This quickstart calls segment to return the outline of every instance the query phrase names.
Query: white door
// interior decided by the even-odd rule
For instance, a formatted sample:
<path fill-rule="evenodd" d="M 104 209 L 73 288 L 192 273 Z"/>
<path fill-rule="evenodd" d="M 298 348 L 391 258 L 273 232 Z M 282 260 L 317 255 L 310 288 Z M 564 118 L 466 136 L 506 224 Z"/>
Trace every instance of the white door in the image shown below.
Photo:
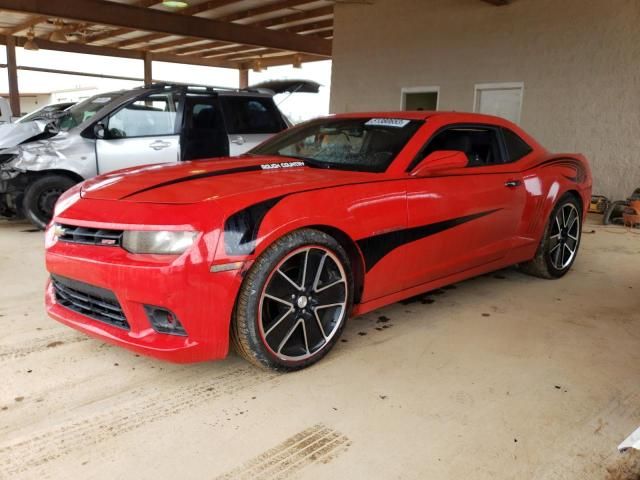
<path fill-rule="evenodd" d="M 515 123 L 519 123 L 520 119 L 522 104 L 523 92 L 523 88 L 522 84 L 489 84 L 476 86 L 476 99 L 474 112 L 477 112 L 500 117 L 505 118 Z"/>
<path fill-rule="evenodd" d="M 164 92 L 150 95 L 129 103 L 108 117 L 105 122 L 105 138 L 97 140 L 96 149 L 99 173 L 103 173 L 133 166 L 161 163 L 174 163 L 180 161 L 180 136 L 177 121 L 177 101 L 173 92 Z"/>

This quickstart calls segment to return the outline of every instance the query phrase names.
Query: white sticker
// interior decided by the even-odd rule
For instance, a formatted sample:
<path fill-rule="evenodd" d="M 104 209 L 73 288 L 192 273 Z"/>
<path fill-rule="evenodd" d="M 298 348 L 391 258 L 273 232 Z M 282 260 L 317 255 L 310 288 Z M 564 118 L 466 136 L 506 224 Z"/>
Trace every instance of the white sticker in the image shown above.
<path fill-rule="evenodd" d="M 409 124 L 410 120 L 403 119 L 385 118 L 373 118 L 365 123 L 366 126 L 377 126 L 398 128 L 402 128 Z"/>
<path fill-rule="evenodd" d="M 298 161 L 294 162 L 284 162 L 280 163 L 262 164 L 261 167 L 264 170 L 270 170 L 274 169 L 285 168 L 304 167 L 304 162 Z"/>
<path fill-rule="evenodd" d="M 111 99 L 110 97 L 98 97 L 100 98 L 93 99 L 91 102 L 91 103 L 96 104 L 105 104 L 112 100 Z"/>

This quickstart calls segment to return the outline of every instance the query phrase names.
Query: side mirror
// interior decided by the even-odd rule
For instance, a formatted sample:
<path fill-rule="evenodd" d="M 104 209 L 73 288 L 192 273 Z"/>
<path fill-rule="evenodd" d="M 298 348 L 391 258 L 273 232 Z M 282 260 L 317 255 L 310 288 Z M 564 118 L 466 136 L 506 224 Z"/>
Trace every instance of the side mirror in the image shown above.
<path fill-rule="evenodd" d="M 51 122 L 46 124 L 44 128 L 44 132 L 52 136 L 57 135 L 60 131 L 58 126 L 55 122 Z"/>
<path fill-rule="evenodd" d="M 434 173 L 459 168 L 465 168 L 468 164 L 468 157 L 464 152 L 451 150 L 439 150 L 431 153 L 421 160 L 415 168 L 411 171 L 411 176 L 417 176 L 419 177 L 428 176 Z"/>
<path fill-rule="evenodd" d="M 106 128 L 104 124 L 100 122 L 94 125 L 93 130 L 94 135 L 96 139 L 104 139 L 105 137 L 106 132 Z"/>

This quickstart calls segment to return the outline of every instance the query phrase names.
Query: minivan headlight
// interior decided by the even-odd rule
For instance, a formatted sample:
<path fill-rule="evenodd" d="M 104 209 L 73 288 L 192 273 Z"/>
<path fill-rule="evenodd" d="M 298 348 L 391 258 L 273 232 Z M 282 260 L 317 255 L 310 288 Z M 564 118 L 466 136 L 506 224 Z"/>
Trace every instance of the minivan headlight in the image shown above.
<path fill-rule="evenodd" d="M 124 249 L 132 253 L 161 254 L 177 255 L 182 253 L 192 246 L 198 233 L 191 231 L 129 231 L 125 230 L 123 234 L 122 244 Z"/>

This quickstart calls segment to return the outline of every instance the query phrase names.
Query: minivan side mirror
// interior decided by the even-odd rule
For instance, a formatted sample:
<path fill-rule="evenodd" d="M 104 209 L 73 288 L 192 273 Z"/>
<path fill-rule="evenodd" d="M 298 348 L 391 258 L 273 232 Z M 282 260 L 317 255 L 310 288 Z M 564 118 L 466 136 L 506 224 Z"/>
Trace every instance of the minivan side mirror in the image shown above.
<path fill-rule="evenodd" d="M 468 164 L 468 157 L 464 152 L 451 150 L 440 150 L 432 152 L 419 162 L 417 166 L 411 171 L 411 176 L 423 177 L 432 175 L 432 174 L 448 170 L 459 168 L 465 168 Z"/>
<path fill-rule="evenodd" d="M 99 122 L 94 125 L 93 130 L 94 135 L 96 139 L 104 139 L 105 137 L 106 132 L 106 128 L 104 124 L 100 122 Z"/>

